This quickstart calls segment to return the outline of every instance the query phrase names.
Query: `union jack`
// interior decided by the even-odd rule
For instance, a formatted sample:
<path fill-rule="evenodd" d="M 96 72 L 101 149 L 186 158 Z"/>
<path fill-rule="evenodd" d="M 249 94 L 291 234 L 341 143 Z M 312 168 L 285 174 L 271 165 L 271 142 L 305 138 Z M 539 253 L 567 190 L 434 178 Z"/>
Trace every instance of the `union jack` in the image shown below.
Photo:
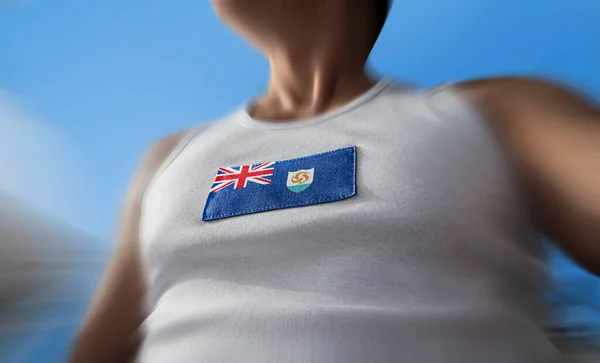
<path fill-rule="evenodd" d="M 217 172 L 215 179 L 210 191 L 212 193 L 219 191 L 231 185 L 234 185 L 234 189 L 240 189 L 245 188 L 248 184 L 248 182 L 252 182 L 263 185 L 271 184 L 271 180 L 265 178 L 274 174 L 274 169 L 272 166 L 276 163 L 274 162 L 261 163 L 263 164 L 246 165 L 235 167 L 220 167 Z"/>

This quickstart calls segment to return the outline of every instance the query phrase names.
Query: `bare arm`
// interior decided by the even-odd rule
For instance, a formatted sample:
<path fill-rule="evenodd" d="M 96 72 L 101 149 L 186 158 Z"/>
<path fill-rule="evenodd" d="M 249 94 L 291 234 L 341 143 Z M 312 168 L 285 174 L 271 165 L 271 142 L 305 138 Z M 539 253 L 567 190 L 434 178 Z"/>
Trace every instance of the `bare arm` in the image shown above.
<path fill-rule="evenodd" d="M 555 240 L 580 264 L 591 272 L 600 276 L 600 109 L 576 92 L 565 87 L 541 80 L 518 78 L 501 78 L 497 79 L 468 82 L 461 87 L 472 97 L 493 120 L 493 124 L 504 142 L 527 192 L 534 216 L 540 230 Z"/>
<path fill-rule="evenodd" d="M 139 229 L 142 198 L 148 185 L 162 164 L 180 140 L 183 134 L 175 134 L 156 143 L 149 151 L 134 178 L 124 205 L 117 249 L 107 269 L 81 329 L 69 362 L 74 363 L 129 363 L 135 355 L 139 346 L 138 329 L 145 317 L 142 305 L 145 289 L 141 268 L 139 249 Z"/>

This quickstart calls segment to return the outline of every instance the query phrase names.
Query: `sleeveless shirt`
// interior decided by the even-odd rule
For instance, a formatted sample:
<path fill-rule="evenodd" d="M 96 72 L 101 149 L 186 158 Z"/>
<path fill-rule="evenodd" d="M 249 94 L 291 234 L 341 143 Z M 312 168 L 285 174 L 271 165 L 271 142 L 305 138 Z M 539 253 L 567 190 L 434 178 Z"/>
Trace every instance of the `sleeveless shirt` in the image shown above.
<path fill-rule="evenodd" d="M 141 251 L 148 286 L 147 303 L 149 315 L 142 327 L 146 337 L 137 358 L 140 363 L 256 362 L 265 363 L 443 363 L 554 363 L 556 352 L 543 333 L 544 311 L 541 295 L 545 274 L 540 247 L 533 233 L 519 188 L 503 150 L 483 118 L 452 86 L 435 92 L 415 91 L 384 80 L 344 107 L 315 118 L 283 123 L 271 123 L 252 119 L 243 109 L 217 121 L 194 128 L 165 164 L 149 188 L 142 204 Z M 346 199 L 204 221 L 203 214 L 218 168 L 305 157 L 354 146 L 356 154 L 355 195 Z"/>

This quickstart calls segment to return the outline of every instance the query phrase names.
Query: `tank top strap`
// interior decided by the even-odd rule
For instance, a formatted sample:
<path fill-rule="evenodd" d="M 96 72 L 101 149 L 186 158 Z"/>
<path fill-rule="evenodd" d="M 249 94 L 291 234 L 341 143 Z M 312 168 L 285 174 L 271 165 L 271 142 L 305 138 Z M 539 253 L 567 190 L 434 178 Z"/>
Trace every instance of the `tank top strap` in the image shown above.
<path fill-rule="evenodd" d="M 169 154 L 155 174 L 146 188 L 142 201 L 143 202 L 155 183 L 160 177 L 164 172 L 192 141 L 200 134 L 211 126 L 213 124 L 210 122 L 204 122 L 191 127 L 187 130 L 183 132 L 179 140 L 173 149 Z"/>

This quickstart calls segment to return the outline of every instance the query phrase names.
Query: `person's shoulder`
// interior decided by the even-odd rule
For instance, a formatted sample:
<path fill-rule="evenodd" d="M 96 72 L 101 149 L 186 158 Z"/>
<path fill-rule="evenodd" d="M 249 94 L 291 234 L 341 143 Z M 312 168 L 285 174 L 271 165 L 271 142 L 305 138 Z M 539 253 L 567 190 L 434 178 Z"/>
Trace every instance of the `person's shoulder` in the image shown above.
<path fill-rule="evenodd" d="M 162 137 L 150 144 L 144 156 L 140 165 L 140 171 L 157 171 L 161 166 L 183 140 L 191 131 L 191 127 L 186 129 L 181 130 Z"/>
<path fill-rule="evenodd" d="M 558 87 L 560 82 L 547 78 L 532 76 L 497 76 L 493 77 L 487 77 L 467 79 L 468 80 L 457 82 L 456 87 L 461 87 L 467 89 L 490 89 L 524 87 Z"/>
<path fill-rule="evenodd" d="M 580 91 L 564 83 L 546 78 L 516 76 L 508 77 L 498 77 L 474 79 L 456 83 L 454 87 L 458 93 L 477 109 L 483 112 L 487 119 L 496 119 L 505 124 L 514 124 L 507 122 L 512 120 L 517 124 L 521 124 L 523 120 L 528 120 L 532 117 L 544 113 L 581 113 L 588 109 L 590 104 L 594 103 Z"/>
<path fill-rule="evenodd" d="M 144 183 L 153 179 L 156 174 L 160 173 L 162 169 L 172 161 L 184 150 L 186 146 L 194 140 L 197 135 L 205 131 L 216 123 L 213 121 L 203 122 L 167 135 L 150 144 L 145 153 L 137 170 L 137 179 Z"/>
<path fill-rule="evenodd" d="M 558 81 L 547 78 L 528 76 L 498 76 L 500 77 L 477 78 L 455 83 L 455 88 L 461 93 L 474 102 L 485 105 L 494 104 L 503 104 L 545 99 L 549 100 L 564 97 L 575 92 L 572 88 Z"/>

